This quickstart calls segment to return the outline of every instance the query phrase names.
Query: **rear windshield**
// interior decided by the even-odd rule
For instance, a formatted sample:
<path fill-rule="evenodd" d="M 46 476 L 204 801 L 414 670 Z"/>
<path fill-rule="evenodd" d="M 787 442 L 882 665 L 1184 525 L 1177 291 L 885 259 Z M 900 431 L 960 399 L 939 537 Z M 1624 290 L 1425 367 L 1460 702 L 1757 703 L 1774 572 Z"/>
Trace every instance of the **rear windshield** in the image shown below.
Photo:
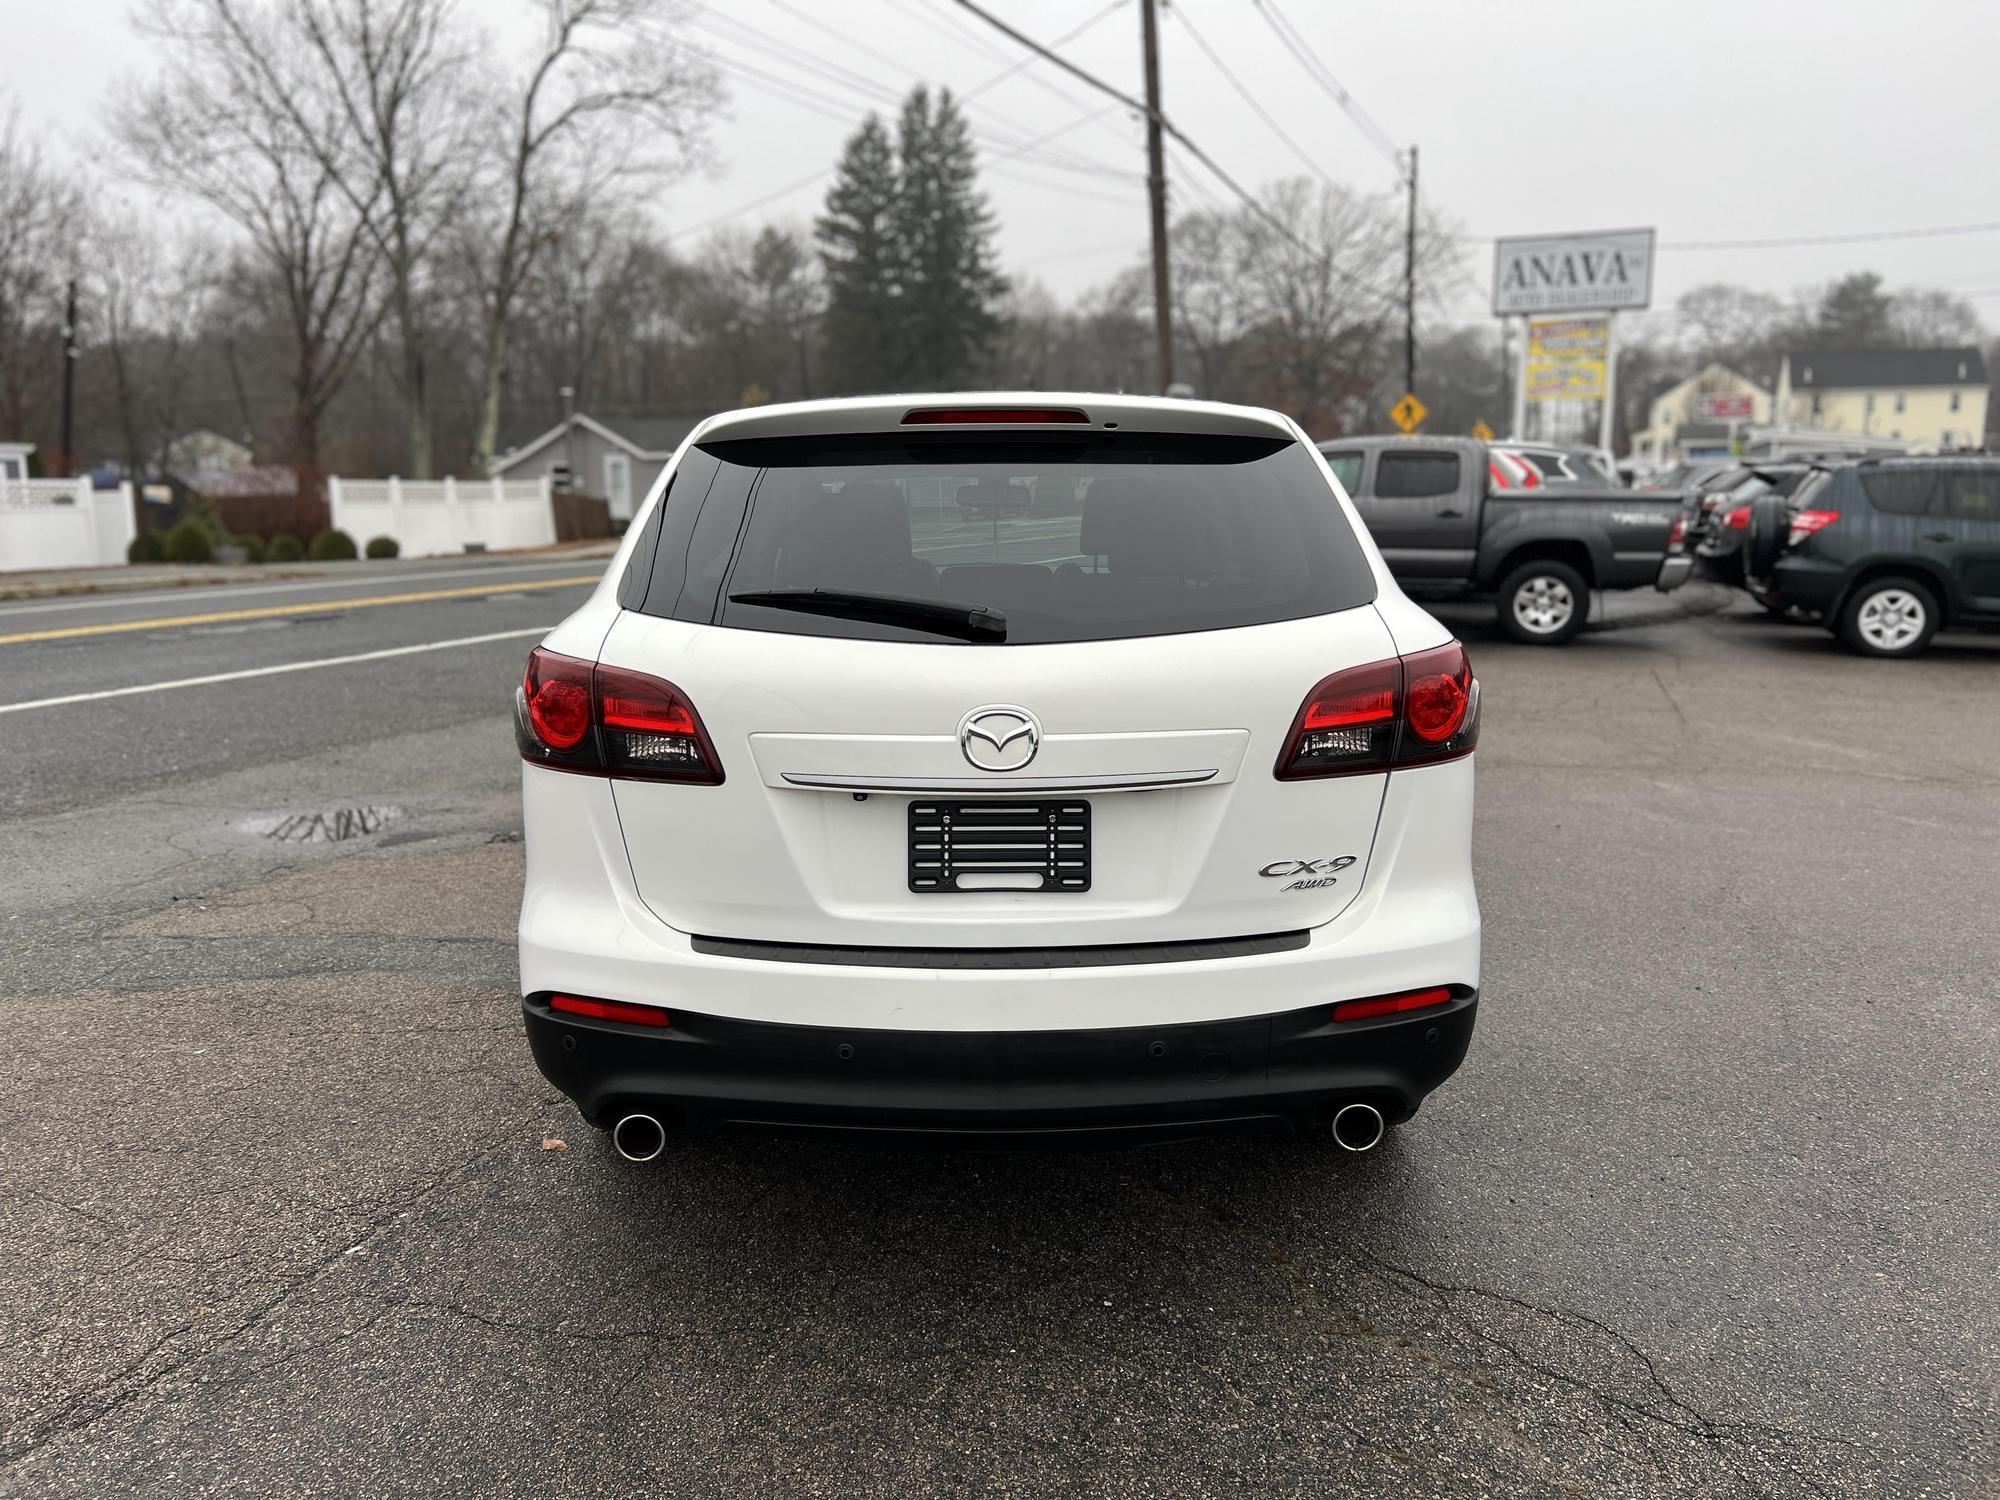
<path fill-rule="evenodd" d="M 827 591 L 1003 613 L 1006 644 L 1067 642 L 1204 631 L 1300 618 L 1367 605 L 1377 594 L 1371 569 L 1315 451 L 1289 439 L 1094 432 L 1059 439 L 1041 435 L 881 435 L 713 443 L 674 479 L 642 609 L 649 613 L 770 632 L 950 644 L 950 636 L 914 625 L 763 603 L 743 596 Z M 698 507 L 698 517 L 675 524 L 674 507 Z"/>

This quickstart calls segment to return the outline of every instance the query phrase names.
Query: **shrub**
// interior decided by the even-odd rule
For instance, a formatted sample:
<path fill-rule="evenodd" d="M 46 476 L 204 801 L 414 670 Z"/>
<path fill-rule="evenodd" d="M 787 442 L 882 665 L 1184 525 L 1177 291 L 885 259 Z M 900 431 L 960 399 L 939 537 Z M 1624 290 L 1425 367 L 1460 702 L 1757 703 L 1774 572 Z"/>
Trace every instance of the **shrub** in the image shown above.
<path fill-rule="evenodd" d="M 322 530 L 314 536 L 308 549 L 308 556 L 315 561 L 354 560 L 357 556 L 357 549 L 352 537 L 342 530 Z"/>
<path fill-rule="evenodd" d="M 392 537 L 382 535 L 369 539 L 365 547 L 365 556 L 370 559 L 393 559 L 399 555 L 399 543 Z"/>
<path fill-rule="evenodd" d="M 304 556 L 304 549 L 298 538 L 290 534 L 280 533 L 272 538 L 265 552 L 266 560 L 273 563 L 298 561 Z"/>
<path fill-rule="evenodd" d="M 263 539 L 254 535 L 245 535 L 233 538 L 236 545 L 243 547 L 247 554 L 247 561 L 253 563 L 261 563 L 266 560 L 267 548 Z"/>
<path fill-rule="evenodd" d="M 209 528 L 198 518 L 189 517 L 180 521 L 168 532 L 164 544 L 164 555 L 166 560 L 176 563 L 203 563 L 213 560 L 214 550 Z"/>
<path fill-rule="evenodd" d="M 129 563 L 156 563 L 163 560 L 164 552 L 160 536 L 151 530 L 142 530 L 137 533 L 128 545 L 127 554 Z"/>

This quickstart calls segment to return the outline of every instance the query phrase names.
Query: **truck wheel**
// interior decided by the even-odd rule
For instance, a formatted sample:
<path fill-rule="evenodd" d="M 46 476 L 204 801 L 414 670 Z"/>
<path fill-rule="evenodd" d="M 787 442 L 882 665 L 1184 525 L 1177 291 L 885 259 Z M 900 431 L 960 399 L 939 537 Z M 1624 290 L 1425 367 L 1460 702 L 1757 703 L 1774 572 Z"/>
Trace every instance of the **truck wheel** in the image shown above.
<path fill-rule="evenodd" d="M 1837 633 L 1851 649 L 1863 655 L 1891 658 L 1915 657 L 1926 648 L 1941 622 L 1938 602 L 1929 588 L 1907 576 L 1887 576 L 1871 580 L 1856 588 L 1840 609 Z"/>
<path fill-rule="evenodd" d="M 1499 586 L 1498 617 L 1502 629 L 1516 640 L 1529 644 L 1556 645 L 1566 643 L 1582 630 L 1588 618 L 1589 589 L 1582 575 L 1571 565 L 1551 559 L 1531 560 L 1510 572 Z"/>

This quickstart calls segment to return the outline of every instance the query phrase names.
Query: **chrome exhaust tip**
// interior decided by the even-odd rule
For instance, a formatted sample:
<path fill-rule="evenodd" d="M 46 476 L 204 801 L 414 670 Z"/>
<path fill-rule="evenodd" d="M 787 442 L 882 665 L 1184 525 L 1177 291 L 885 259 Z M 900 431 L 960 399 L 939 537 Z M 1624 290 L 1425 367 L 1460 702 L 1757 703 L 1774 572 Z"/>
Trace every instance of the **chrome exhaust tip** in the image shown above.
<path fill-rule="evenodd" d="M 1330 1128 L 1334 1139 L 1345 1151 L 1364 1153 L 1376 1147 L 1384 1137 L 1386 1126 L 1381 1113 L 1373 1105 L 1365 1103 L 1351 1103 L 1336 1111 Z"/>
<path fill-rule="evenodd" d="M 619 1155 L 628 1162 L 643 1163 L 655 1160 L 663 1153 L 666 1140 L 665 1128 L 656 1117 L 641 1112 L 622 1115 L 611 1131 L 612 1142 Z"/>

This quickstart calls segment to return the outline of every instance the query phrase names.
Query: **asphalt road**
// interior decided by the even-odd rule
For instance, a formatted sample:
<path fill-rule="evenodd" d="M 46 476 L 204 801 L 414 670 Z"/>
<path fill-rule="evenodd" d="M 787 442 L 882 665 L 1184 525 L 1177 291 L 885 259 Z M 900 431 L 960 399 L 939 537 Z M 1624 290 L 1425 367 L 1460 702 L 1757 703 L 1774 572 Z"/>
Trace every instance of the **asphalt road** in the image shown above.
<path fill-rule="evenodd" d="M 2000 1468 L 2000 1107 L 1995 1098 L 2000 642 L 1949 641 L 1915 664 L 1868 663 L 1749 611 L 1589 637 L 1563 652 L 1513 647 L 1464 617 L 1487 695 L 1476 850 L 1489 942 L 1480 1028 L 1464 1071 L 1373 1156 L 1248 1141 L 1056 1157 L 879 1154 L 804 1143 L 709 1143 L 640 1170 L 618 1163 L 531 1068 L 520 1034 L 510 933 L 520 881 L 517 777 L 504 706 L 530 638 L 583 594 L 563 569 L 490 564 L 476 577 L 411 562 L 335 589 L 0 608 L 0 636 L 300 603 L 300 612 L 0 643 L 0 1014 L 9 1037 L 0 1280 L 10 1377 L 0 1389 L 0 1492 L 9 1495 L 1242 1494 L 1704 1496 L 1993 1495 Z M 8 711 L 46 699 L 353 655 L 368 660 Z M 500 590 L 346 609 L 356 597 L 490 586 Z"/>

